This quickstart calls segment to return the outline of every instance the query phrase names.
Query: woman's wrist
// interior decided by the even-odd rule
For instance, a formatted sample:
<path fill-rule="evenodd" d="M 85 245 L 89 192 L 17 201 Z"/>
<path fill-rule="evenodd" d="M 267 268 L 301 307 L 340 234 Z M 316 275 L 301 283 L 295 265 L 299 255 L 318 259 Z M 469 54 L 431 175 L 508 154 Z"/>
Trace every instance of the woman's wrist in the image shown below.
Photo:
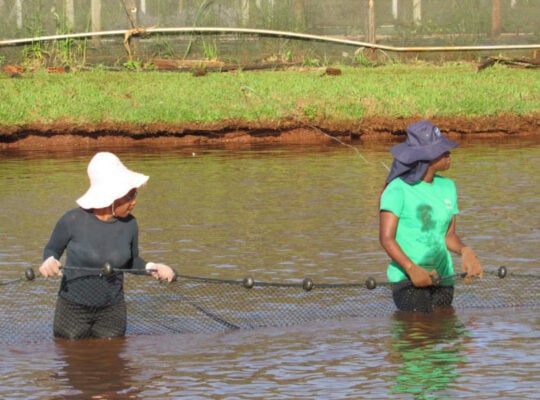
<path fill-rule="evenodd" d="M 411 261 L 410 261 L 406 263 L 404 263 L 403 267 L 404 269 L 407 273 L 411 271 L 413 268 L 415 264 Z"/>
<path fill-rule="evenodd" d="M 472 250 L 471 247 L 467 246 L 463 246 L 460 250 L 460 255 L 463 256 L 468 252 Z"/>

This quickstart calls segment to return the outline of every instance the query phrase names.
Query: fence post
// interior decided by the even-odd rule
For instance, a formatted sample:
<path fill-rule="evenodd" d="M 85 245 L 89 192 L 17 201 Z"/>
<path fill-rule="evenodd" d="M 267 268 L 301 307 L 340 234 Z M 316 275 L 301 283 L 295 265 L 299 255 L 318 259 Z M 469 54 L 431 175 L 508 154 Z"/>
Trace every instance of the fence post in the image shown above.
<path fill-rule="evenodd" d="M 414 23 L 419 26 L 422 22 L 422 7 L 421 0 L 413 0 L 413 17 Z"/>
<path fill-rule="evenodd" d="M 367 41 L 368 43 L 375 44 L 376 42 L 376 30 L 375 15 L 374 0 L 369 0 L 368 3 L 368 20 Z"/>
<path fill-rule="evenodd" d="M 399 15 L 399 7 L 398 0 L 392 0 L 392 15 L 394 20 L 398 19 Z"/>
<path fill-rule="evenodd" d="M 17 27 L 20 31 L 23 27 L 22 8 L 22 1 L 20 0 L 16 0 L 15 7 L 16 19 Z"/>
<path fill-rule="evenodd" d="M 74 13 L 74 5 L 73 0 L 65 0 L 65 11 L 67 22 L 68 20 L 69 27 L 68 27 L 70 30 L 74 28 L 74 20 L 75 22 Z"/>
<path fill-rule="evenodd" d="M 502 29 L 501 3 L 500 0 L 492 0 L 492 27 L 491 34 L 492 38 L 496 38 L 499 37 Z"/>
<path fill-rule="evenodd" d="M 91 0 L 91 28 L 92 32 L 97 32 L 101 31 L 101 0 Z M 96 47 L 100 47 L 101 43 L 100 37 L 98 36 L 92 38 L 93 45 Z"/>
<path fill-rule="evenodd" d="M 249 5 L 249 0 L 241 0 L 240 4 L 241 14 L 241 25 L 243 26 L 247 26 L 249 22 L 249 16 L 250 12 Z"/>

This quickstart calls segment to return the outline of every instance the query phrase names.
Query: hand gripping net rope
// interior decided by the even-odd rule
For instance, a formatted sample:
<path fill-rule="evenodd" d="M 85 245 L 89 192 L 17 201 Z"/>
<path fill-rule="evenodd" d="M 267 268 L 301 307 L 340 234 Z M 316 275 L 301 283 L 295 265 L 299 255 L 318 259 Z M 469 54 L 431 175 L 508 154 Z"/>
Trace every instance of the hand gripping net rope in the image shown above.
<path fill-rule="evenodd" d="M 253 329 L 265 327 L 279 327 L 321 320 L 383 316 L 396 311 L 393 301 L 389 282 L 378 283 L 373 277 L 361 283 L 334 284 L 314 282 L 308 278 L 298 283 L 274 283 L 258 282 L 249 277 L 239 280 L 224 280 L 178 275 L 177 280 L 170 283 L 161 283 L 149 277 L 124 273 L 124 289 L 127 308 L 127 335 L 147 335 L 181 333 L 217 332 L 235 329 Z M 25 276 L 1 282 L 2 300 L 0 307 L 0 342 L 8 343 L 37 342 L 52 339 L 54 313 L 60 279 L 35 277 L 32 270 L 27 270 Z M 454 280 L 455 290 L 453 305 L 455 309 L 477 308 L 538 307 L 540 303 L 537 287 L 540 276 L 508 273 L 503 266 L 496 271 L 486 272 L 483 279 L 474 279 L 467 284 L 461 275 L 442 278 Z M 91 285 L 101 279 L 107 279 L 101 274 L 87 276 L 87 284 Z"/>

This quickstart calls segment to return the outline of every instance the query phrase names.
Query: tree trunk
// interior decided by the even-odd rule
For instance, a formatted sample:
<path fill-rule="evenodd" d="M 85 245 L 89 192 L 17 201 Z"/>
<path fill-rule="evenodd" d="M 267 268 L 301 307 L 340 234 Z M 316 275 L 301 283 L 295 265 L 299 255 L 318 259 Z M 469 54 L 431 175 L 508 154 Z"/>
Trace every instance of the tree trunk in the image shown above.
<path fill-rule="evenodd" d="M 125 10 L 129 24 L 129 29 L 134 29 L 138 28 L 139 22 L 139 11 L 136 0 L 123 0 Z M 124 45 L 129 47 L 129 55 L 130 61 L 133 56 L 137 56 L 141 53 L 140 48 L 140 40 L 138 35 L 130 35 L 126 44 L 126 39 Z"/>

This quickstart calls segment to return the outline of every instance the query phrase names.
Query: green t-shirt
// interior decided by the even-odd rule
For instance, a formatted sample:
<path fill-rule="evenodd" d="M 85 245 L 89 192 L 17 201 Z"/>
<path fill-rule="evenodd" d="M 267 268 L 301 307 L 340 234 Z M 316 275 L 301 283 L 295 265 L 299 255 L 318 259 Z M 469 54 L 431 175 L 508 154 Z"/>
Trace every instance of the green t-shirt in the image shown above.
<path fill-rule="evenodd" d="M 451 179 L 435 175 L 432 184 L 421 181 L 414 184 L 409 184 L 398 178 L 391 181 L 385 189 L 381 197 L 380 210 L 391 212 L 399 218 L 396 233 L 396 240 L 404 252 L 413 262 L 429 271 L 436 269 L 441 276 L 446 276 L 454 273 L 451 255 L 447 248 L 445 240 L 447 231 L 453 216 L 459 212 L 457 202 L 457 194 L 455 184 Z M 387 269 L 387 277 L 390 282 L 398 282 L 409 278 L 401 267 L 396 262 L 391 262 Z"/>

